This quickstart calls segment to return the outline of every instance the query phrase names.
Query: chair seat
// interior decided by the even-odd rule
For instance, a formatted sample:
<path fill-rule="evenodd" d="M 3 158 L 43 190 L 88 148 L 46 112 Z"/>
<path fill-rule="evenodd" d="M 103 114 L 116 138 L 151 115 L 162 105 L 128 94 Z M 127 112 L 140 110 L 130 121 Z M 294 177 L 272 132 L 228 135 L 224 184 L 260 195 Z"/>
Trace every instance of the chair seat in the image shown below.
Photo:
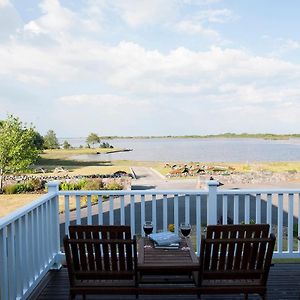
<path fill-rule="evenodd" d="M 261 281 L 260 280 L 244 279 L 235 279 L 233 280 L 203 280 L 201 284 L 202 287 L 210 287 L 219 286 L 217 287 L 225 286 L 229 287 L 252 286 L 257 286 L 261 285 Z"/>
<path fill-rule="evenodd" d="M 98 288 L 102 288 L 121 287 L 134 287 L 135 285 L 135 281 L 133 280 L 75 280 L 74 285 L 74 287 L 81 287 Z"/>

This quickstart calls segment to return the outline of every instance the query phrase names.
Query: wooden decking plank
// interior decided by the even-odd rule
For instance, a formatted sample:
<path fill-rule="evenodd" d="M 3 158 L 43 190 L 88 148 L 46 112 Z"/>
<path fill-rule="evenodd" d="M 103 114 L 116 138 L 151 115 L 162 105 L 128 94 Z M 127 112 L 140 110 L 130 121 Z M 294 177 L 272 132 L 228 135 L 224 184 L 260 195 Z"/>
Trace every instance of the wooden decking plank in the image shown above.
<path fill-rule="evenodd" d="M 274 300 L 284 299 L 289 300 L 296 299 L 300 299 L 300 264 L 275 264 L 270 271 L 268 282 L 268 288 L 267 299 Z M 64 268 L 59 271 L 51 271 L 50 279 L 47 283 L 46 286 L 40 285 L 35 292 L 29 298 L 30 300 L 34 299 L 43 300 L 68 300 L 69 284 L 67 270 Z M 203 295 L 201 299 L 205 300 L 222 299 L 226 300 L 233 299 L 231 300 L 243 299 L 243 295 Z M 196 295 L 189 295 L 185 296 L 181 295 L 163 295 L 164 300 L 178 299 L 185 300 L 193 300 L 197 299 Z M 101 295 L 101 300 L 116 299 L 124 300 L 127 299 L 135 299 L 135 296 L 119 295 Z M 149 299 L 161 299 L 162 295 L 140 295 L 139 299 L 144 300 Z M 257 300 L 261 298 L 257 295 L 249 295 L 249 300 Z M 99 296 L 95 295 L 88 295 L 87 300 L 99 299 Z M 82 299 L 79 295 L 75 299 Z"/>

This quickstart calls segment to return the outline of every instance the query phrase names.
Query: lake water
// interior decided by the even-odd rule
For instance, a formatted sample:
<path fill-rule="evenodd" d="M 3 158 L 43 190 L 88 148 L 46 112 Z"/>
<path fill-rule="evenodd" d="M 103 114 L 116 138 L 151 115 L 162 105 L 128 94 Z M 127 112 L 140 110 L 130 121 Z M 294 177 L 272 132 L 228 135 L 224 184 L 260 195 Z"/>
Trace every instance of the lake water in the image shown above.
<path fill-rule="evenodd" d="M 76 157 L 77 159 L 90 160 L 129 160 L 152 161 L 161 161 L 165 162 L 172 161 L 180 161 L 187 162 L 191 161 L 210 162 L 242 162 L 265 161 L 300 161 L 300 139 L 280 140 L 246 139 L 223 139 L 219 138 L 199 139 L 187 139 L 173 138 L 171 139 L 158 138 L 154 139 L 121 139 L 107 140 L 110 144 L 117 148 L 130 148 L 134 151 L 120 153 L 93 155 L 81 155 Z M 74 146 L 85 145 L 85 139 L 66 139 Z"/>

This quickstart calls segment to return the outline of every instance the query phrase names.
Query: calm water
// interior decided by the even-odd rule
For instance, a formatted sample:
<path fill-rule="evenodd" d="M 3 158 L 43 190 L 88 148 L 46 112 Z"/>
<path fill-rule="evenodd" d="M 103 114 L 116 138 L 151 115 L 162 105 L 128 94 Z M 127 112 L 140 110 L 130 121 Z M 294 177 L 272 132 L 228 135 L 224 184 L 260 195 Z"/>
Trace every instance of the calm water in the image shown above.
<path fill-rule="evenodd" d="M 240 162 L 263 161 L 300 161 L 300 139 L 282 140 L 278 141 L 257 139 L 117 139 L 107 141 L 117 148 L 130 148 L 134 151 L 121 153 L 94 155 L 85 155 L 77 156 L 76 159 L 91 160 L 130 160 L 153 161 L 178 161 L 225 162 Z M 85 145 L 85 139 L 66 139 L 74 146 Z"/>

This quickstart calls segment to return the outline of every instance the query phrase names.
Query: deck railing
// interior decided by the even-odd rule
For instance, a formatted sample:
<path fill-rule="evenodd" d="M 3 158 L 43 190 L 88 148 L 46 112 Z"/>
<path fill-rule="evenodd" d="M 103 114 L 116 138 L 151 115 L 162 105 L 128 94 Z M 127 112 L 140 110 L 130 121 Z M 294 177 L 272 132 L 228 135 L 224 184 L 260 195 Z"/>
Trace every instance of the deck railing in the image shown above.
<path fill-rule="evenodd" d="M 296 240 L 300 227 L 300 190 L 283 189 L 269 190 L 264 189 L 234 190 L 219 189 L 217 181 L 209 181 L 207 190 L 144 190 L 134 191 L 130 190 L 122 191 L 58 191 L 58 182 L 49 183 L 48 193 L 32 204 L 0 220 L 0 299 L 24 299 L 28 296 L 50 268 L 58 268 L 62 257 L 61 248 L 61 242 L 63 235 L 68 233 L 68 225 L 73 224 L 130 224 L 133 234 L 143 235 L 142 226 L 146 220 L 152 220 L 154 227 L 154 231 L 167 230 L 169 224 L 173 224 L 177 233 L 180 222 L 186 222 L 192 225 L 193 234 L 192 238 L 197 252 L 199 252 L 200 240 L 207 224 L 225 223 L 270 223 L 272 232 L 277 236 L 277 243 L 274 257 L 283 258 L 300 258 L 300 243 Z M 60 209 L 65 212 L 59 214 Z"/>

